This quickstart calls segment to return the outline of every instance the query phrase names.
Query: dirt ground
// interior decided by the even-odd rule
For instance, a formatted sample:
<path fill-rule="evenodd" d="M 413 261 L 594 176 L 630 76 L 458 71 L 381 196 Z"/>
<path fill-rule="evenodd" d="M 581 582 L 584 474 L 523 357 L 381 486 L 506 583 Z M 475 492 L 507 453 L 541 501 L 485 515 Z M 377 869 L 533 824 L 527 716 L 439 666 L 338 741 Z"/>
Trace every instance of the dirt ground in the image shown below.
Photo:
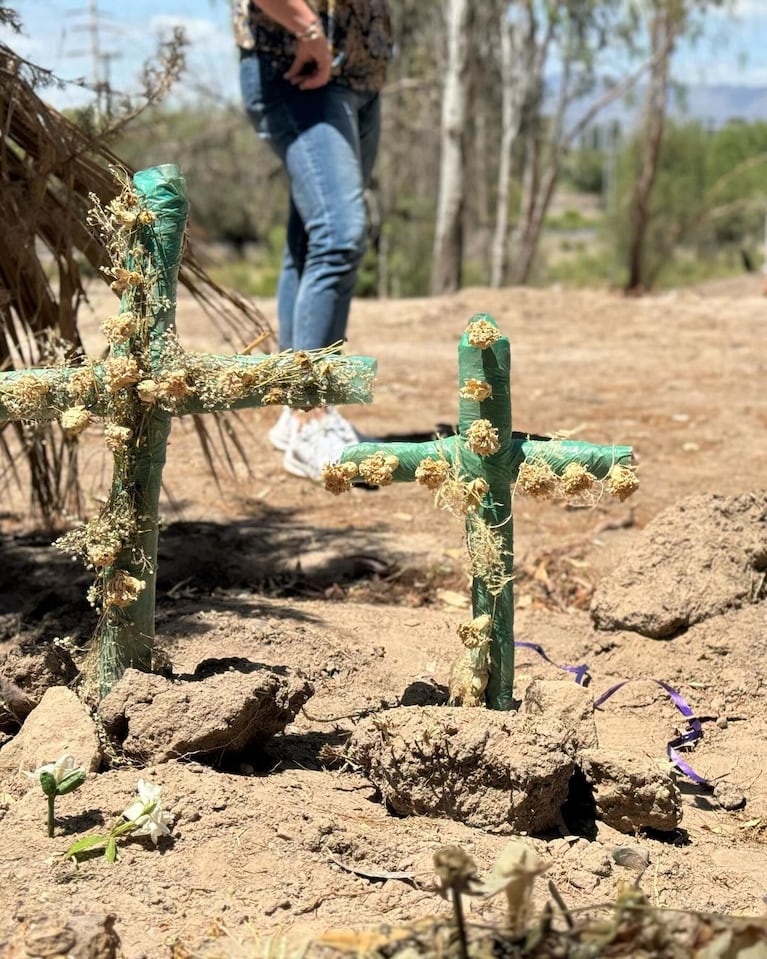
<path fill-rule="evenodd" d="M 328 748 L 341 746 L 360 715 L 408 701 L 408 691 L 445 685 L 457 648 L 456 626 L 469 608 L 461 524 L 433 508 L 429 491 L 405 484 L 338 497 L 285 474 L 265 435 L 277 411 L 255 410 L 238 416 L 238 434 L 247 457 L 212 479 L 192 425 L 175 423 L 165 469 L 157 612 L 157 638 L 178 672 L 189 672 L 204 658 L 237 656 L 306 673 L 316 688 L 303 713 L 266 751 L 231 769 L 178 760 L 144 769 L 117 764 L 58 801 L 59 825 L 53 840 L 44 835 L 44 800 L 36 786 L 25 798 L 2 797 L 0 828 L 0 955 L 34 913 L 112 913 L 125 957 L 294 955 L 308 938 L 337 929 L 401 924 L 448 908 L 433 890 L 432 853 L 443 844 L 460 844 L 487 874 L 506 838 L 444 819 L 394 817 L 358 770 L 327 764 Z M 350 349 L 378 358 L 379 372 L 373 405 L 348 411 L 356 427 L 370 435 L 429 433 L 457 416 L 456 345 L 473 313 L 489 311 L 512 343 L 513 427 L 528 432 L 567 431 L 579 439 L 634 447 L 641 486 L 625 504 L 607 497 L 589 510 L 515 496 L 516 638 L 538 643 L 557 664 L 589 663 L 595 697 L 621 678 L 637 680 L 595 712 L 600 742 L 664 764 L 666 743 L 684 722 L 653 678 L 677 687 L 702 721 L 704 736 L 687 759 L 708 780 L 724 779 L 746 797 L 743 808 L 727 811 L 681 776 L 684 810 L 681 828 L 669 834 L 625 836 L 599 823 L 595 837 L 578 838 L 564 821 L 560 830 L 533 839 L 562 898 L 572 910 L 613 900 L 619 884 L 637 877 L 651 904 L 670 908 L 763 916 L 767 879 L 767 707 L 765 703 L 767 614 L 761 586 L 751 602 L 691 626 L 668 639 L 649 639 L 633 631 L 597 630 L 588 611 L 593 591 L 640 543 L 645 527 L 665 509 L 696 493 L 730 496 L 764 490 L 767 467 L 766 333 L 767 305 L 758 277 L 632 301 L 601 292 L 468 289 L 446 298 L 353 304 Z M 0 594 L 0 655 L 67 635 L 79 644 L 93 629 L 93 614 L 83 599 L 90 576 L 53 550 L 28 519 L 25 497 L 12 487 L 4 495 L 0 547 L 5 572 Z M 130 803 L 139 775 L 161 785 L 176 825 L 158 848 L 138 840 L 125 843 L 116 864 L 93 858 L 76 868 L 57 856 L 76 835 L 96 828 Z M 178 312 L 179 335 L 190 350 L 234 351 L 188 300 L 181 297 Z M 80 453 L 88 511 L 98 508 L 110 467 L 93 437 Z M 519 692 L 533 679 L 567 678 L 529 650 L 518 651 L 516 684 Z M 497 900 L 466 902 L 468 922 L 484 923 L 500 912 Z M 97 349 L 97 325 L 109 305 L 97 292 L 86 338 Z M 540 881 L 535 902 L 541 907 L 549 894 Z M 260 304 L 273 322 L 274 301 Z"/>

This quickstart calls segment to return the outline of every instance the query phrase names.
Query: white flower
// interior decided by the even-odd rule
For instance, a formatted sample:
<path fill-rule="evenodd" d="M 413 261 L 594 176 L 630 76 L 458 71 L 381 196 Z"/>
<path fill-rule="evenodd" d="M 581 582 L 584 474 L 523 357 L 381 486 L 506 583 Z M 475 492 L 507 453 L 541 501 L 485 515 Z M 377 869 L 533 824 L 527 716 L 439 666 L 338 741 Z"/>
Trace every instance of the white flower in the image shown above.
<path fill-rule="evenodd" d="M 162 787 L 139 779 L 137 786 L 139 798 L 132 803 L 122 814 L 125 819 L 135 823 L 138 827 L 134 834 L 150 836 L 155 845 L 161 836 L 170 835 L 169 827 L 173 821 L 173 816 L 162 808 L 161 798 Z"/>
<path fill-rule="evenodd" d="M 24 775 L 31 779 L 38 780 L 41 774 L 48 773 L 53 776 L 57 785 L 59 785 L 65 777 L 77 769 L 77 765 L 75 760 L 70 754 L 64 754 L 54 762 L 45 763 L 33 771 L 29 771 L 23 770 Z"/>

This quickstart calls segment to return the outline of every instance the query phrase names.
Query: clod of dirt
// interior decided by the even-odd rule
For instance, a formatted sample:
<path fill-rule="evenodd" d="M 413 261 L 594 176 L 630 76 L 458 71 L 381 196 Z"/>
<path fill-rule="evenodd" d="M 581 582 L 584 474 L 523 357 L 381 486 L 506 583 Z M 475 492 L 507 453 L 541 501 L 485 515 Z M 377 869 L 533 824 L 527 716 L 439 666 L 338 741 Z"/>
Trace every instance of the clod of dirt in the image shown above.
<path fill-rule="evenodd" d="M 546 680 L 533 680 L 528 686 L 525 692 L 521 710 L 536 727 L 544 723 L 557 722 L 566 730 L 573 747 L 578 750 L 596 747 L 598 743 L 597 731 L 594 716 L 593 696 L 586 688 L 570 681 Z"/>
<path fill-rule="evenodd" d="M 108 734 L 120 742 L 127 757 L 157 763 L 180 757 L 214 757 L 218 760 L 253 747 L 259 747 L 286 727 L 313 693 L 313 686 L 300 673 L 281 670 L 279 674 L 265 665 L 238 658 L 205 660 L 193 675 L 172 679 L 129 669 L 100 704 L 99 713 Z"/>
<path fill-rule="evenodd" d="M 11 649 L 0 666 L 0 729 L 13 732 L 41 700 L 46 690 L 53 686 L 66 686 L 74 680 L 78 671 L 68 652 L 61 647 L 48 643 L 31 648 L 30 652 L 18 647 Z M 6 726 L 3 722 L 15 720 L 14 726 Z"/>
<path fill-rule="evenodd" d="M 631 630 L 652 638 L 670 637 L 692 625 L 732 609 L 767 598 L 767 491 L 756 491 L 736 496 L 698 495 L 687 498 L 661 512 L 645 529 L 641 540 L 612 574 L 603 579 L 592 598 L 591 615 L 597 628 Z"/>
<path fill-rule="evenodd" d="M 364 719 L 355 729 L 345 750 L 349 759 L 360 766 L 381 793 L 385 802 L 398 814 L 449 818 L 499 834 L 536 833 L 553 827 L 560 821 L 560 810 L 567 797 L 570 778 L 575 767 L 574 748 L 564 727 L 557 722 L 536 725 L 520 714 L 456 707 L 401 707 Z"/>
<path fill-rule="evenodd" d="M 89 771 L 97 771 L 101 764 L 102 752 L 95 724 L 86 707 L 70 689 L 62 686 L 54 686 L 46 691 L 39 704 L 29 715 L 19 733 L 0 749 L 0 780 L 14 793 L 30 788 L 30 782 L 18 770 L 32 770 L 65 754 L 71 754 L 78 765 Z"/>
<path fill-rule="evenodd" d="M 652 829 L 663 832 L 670 832 L 677 828 L 682 819 L 682 804 L 681 795 L 676 784 L 653 763 L 630 754 L 596 749 L 584 751 L 579 757 L 579 764 L 587 781 L 592 787 L 598 818 L 621 833 L 634 834 L 642 829 Z"/>

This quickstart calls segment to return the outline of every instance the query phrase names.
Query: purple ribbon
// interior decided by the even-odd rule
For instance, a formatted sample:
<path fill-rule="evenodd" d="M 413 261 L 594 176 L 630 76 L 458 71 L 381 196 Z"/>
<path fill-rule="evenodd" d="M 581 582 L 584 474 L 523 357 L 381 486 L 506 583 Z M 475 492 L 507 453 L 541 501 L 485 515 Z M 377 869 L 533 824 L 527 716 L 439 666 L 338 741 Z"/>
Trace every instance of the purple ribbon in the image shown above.
<path fill-rule="evenodd" d="M 679 748 L 691 746 L 703 736 L 701 723 L 690 706 L 677 690 L 661 680 L 653 679 L 655 683 L 665 690 L 671 700 L 680 712 L 688 720 L 687 729 L 678 736 L 668 742 L 666 749 L 667 755 L 672 764 L 684 775 L 697 784 L 709 788 L 713 788 L 711 783 L 705 778 L 696 773 L 677 751 Z M 628 683 L 636 680 L 624 680 L 612 686 L 594 701 L 594 708 L 598 707 Z"/>
<path fill-rule="evenodd" d="M 679 753 L 678 749 L 691 746 L 704 736 L 701 723 L 690 706 L 678 691 L 664 681 L 653 679 L 667 694 L 676 707 L 687 720 L 687 729 L 667 743 L 666 752 L 671 763 L 684 775 L 697 784 L 709 789 L 713 788 L 709 781 L 695 772 Z M 589 685 L 591 679 L 587 664 L 576 666 L 561 665 L 553 661 L 539 644 L 525 641 L 515 641 L 515 648 L 531 649 L 556 668 L 574 675 L 576 683 L 585 687 Z M 624 686 L 636 680 L 624 680 L 609 688 L 594 701 L 594 708 L 598 708 Z"/>
<path fill-rule="evenodd" d="M 539 654 L 542 658 L 552 665 L 561 670 L 566 671 L 574 675 L 576 683 L 585 687 L 589 684 L 591 678 L 588 672 L 588 665 L 584 664 L 577 666 L 570 666 L 557 664 L 548 656 L 540 645 L 531 642 L 523 641 L 518 641 L 514 644 L 516 648 L 524 648 L 532 650 Z"/>

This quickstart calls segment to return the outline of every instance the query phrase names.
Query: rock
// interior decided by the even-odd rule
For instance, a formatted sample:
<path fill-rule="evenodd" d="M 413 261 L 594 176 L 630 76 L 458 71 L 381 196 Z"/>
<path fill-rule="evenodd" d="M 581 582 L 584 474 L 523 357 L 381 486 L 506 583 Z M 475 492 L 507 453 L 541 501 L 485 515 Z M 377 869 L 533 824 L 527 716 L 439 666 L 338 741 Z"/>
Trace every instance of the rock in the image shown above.
<path fill-rule="evenodd" d="M 19 648 L 12 649 L 0 665 L 0 708 L 0 728 L 13 733 L 40 701 L 48 688 L 69 685 L 77 675 L 77 668 L 68 652 L 59 646 L 42 643 L 31 652 L 25 652 Z"/>
<path fill-rule="evenodd" d="M 596 749 L 584 751 L 578 758 L 584 775 L 593 790 L 598 818 L 622 833 L 632 834 L 645 828 L 661 831 L 673 831 L 679 824 L 682 817 L 681 795 L 675 783 L 653 763 L 626 753 Z"/>
<path fill-rule="evenodd" d="M 397 814 L 445 817 L 499 834 L 540 832 L 557 825 L 575 765 L 573 744 L 566 730 L 555 719 L 544 726 L 521 714 L 457 707 L 402 707 L 366 718 L 355 729 L 345 749 L 346 756 L 360 767 L 381 792 L 385 801 Z"/>
<path fill-rule="evenodd" d="M 194 675 L 173 679 L 129 669 L 100 704 L 99 713 L 107 733 L 121 743 L 126 756 L 148 763 L 157 763 L 180 757 L 220 757 L 263 744 L 285 728 L 313 693 L 313 686 L 301 675 L 285 671 L 284 675 L 249 660 L 232 658 L 227 660 L 207 660 L 199 665 Z"/>
<path fill-rule="evenodd" d="M 86 914 L 57 919 L 44 913 L 23 921 L 16 934 L 8 945 L 7 959 L 45 959 L 49 957 L 66 957 L 70 959 L 117 959 L 121 954 L 119 937 L 114 929 L 115 916 L 99 914 Z"/>
<path fill-rule="evenodd" d="M 637 847 L 629 846 L 615 846 L 612 851 L 612 857 L 616 864 L 622 867 L 628 868 L 638 873 L 644 872 L 651 862 L 647 852 Z"/>
<path fill-rule="evenodd" d="M 87 709 L 72 690 L 62 686 L 54 686 L 46 691 L 39 704 L 29 715 L 19 733 L 9 742 L 0 749 L 0 781 L 6 781 L 9 789 L 29 788 L 30 781 L 21 775 L 20 770 L 33 770 L 44 763 L 55 760 L 66 753 L 72 755 L 78 765 L 91 772 L 98 771 L 102 760 L 102 751 L 95 723 Z"/>
<path fill-rule="evenodd" d="M 536 726 L 553 720 L 566 729 L 575 749 L 593 748 L 598 745 L 597 731 L 594 717 L 593 696 L 587 689 L 571 681 L 545 680 L 532 680 L 525 692 L 521 711 L 529 716 Z"/>
<path fill-rule="evenodd" d="M 759 491 L 736 496 L 698 495 L 687 498 L 665 510 L 647 525 L 640 540 L 613 573 L 603 578 L 596 590 L 591 604 L 591 615 L 597 628 L 631 630 L 652 638 L 670 637 L 693 624 L 764 598 L 762 594 L 754 595 L 755 583 L 760 583 L 767 564 L 767 492 Z"/>
<path fill-rule="evenodd" d="M 742 790 L 734 784 L 722 780 L 715 785 L 713 792 L 713 796 L 721 808 L 729 811 L 733 811 L 742 808 L 746 805 L 746 797 Z"/>

